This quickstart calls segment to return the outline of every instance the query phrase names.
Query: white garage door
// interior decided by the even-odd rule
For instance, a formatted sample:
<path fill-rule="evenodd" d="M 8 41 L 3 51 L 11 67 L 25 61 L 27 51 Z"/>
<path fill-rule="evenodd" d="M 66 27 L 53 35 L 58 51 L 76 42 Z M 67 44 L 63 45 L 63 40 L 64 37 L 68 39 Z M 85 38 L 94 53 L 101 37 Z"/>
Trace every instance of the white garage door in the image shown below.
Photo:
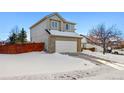
<path fill-rule="evenodd" d="M 77 41 L 56 41 L 56 47 L 55 45 L 56 49 L 56 52 L 77 52 Z"/>

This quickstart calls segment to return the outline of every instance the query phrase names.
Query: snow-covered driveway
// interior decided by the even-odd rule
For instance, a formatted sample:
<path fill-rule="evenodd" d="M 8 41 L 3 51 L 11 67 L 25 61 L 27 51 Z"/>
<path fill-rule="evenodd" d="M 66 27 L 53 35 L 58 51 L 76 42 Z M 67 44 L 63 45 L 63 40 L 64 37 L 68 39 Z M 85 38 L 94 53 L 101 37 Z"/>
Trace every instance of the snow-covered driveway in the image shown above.
<path fill-rule="evenodd" d="M 31 75 L 47 73 L 52 73 L 65 72 L 79 70 L 85 70 L 90 69 L 96 67 L 96 65 L 88 61 L 78 58 L 71 57 L 67 55 L 64 55 L 56 53 L 52 54 L 48 54 L 43 52 L 33 52 L 31 53 L 20 54 L 12 55 L 0 54 L 0 77 L 11 77 L 16 76 Z"/>
<path fill-rule="evenodd" d="M 86 51 L 81 52 L 84 54 L 87 54 L 88 55 L 97 57 L 102 58 L 104 59 L 113 61 L 124 64 L 124 55 L 117 55 L 108 53 L 107 52 L 104 56 L 102 52 L 93 52 L 85 50 Z"/>
<path fill-rule="evenodd" d="M 110 54 L 106 53 L 104 56 L 101 52 L 95 52 L 87 51 L 83 51 L 82 54 L 83 56 L 87 56 L 87 57 L 95 59 L 95 61 L 97 61 L 98 62 L 106 65 L 114 68 L 118 70 L 124 70 L 124 62 L 123 59 L 124 61 L 124 56 L 122 55 L 116 55 L 112 54 L 108 53 Z"/>

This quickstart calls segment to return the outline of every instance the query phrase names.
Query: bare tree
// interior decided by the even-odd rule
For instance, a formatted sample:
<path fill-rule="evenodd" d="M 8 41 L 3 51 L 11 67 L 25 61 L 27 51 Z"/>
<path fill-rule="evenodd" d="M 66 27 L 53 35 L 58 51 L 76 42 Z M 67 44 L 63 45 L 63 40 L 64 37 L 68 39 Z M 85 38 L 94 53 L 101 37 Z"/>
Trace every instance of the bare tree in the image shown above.
<path fill-rule="evenodd" d="M 118 30 L 115 25 L 111 26 L 112 27 L 106 28 L 107 27 L 103 24 L 101 24 L 99 25 L 95 28 L 91 29 L 89 35 L 96 38 L 98 42 L 96 42 L 100 44 L 98 45 L 102 45 L 103 49 L 103 54 L 105 54 L 109 43 L 113 37 L 115 40 L 116 37 L 120 37 L 121 33 L 122 32 Z"/>

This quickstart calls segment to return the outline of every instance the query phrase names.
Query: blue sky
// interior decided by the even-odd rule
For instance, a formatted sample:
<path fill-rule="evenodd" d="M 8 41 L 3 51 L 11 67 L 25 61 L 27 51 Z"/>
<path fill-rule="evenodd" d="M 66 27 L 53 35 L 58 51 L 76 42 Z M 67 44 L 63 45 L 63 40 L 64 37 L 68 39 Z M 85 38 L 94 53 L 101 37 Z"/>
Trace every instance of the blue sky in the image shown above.
<path fill-rule="evenodd" d="M 119 12 L 111 13 L 113 12 L 59 12 L 63 17 L 69 21 L 71 21 L 77 23 L 76 28 L 77 30 L 75 31 L 81 34 L 87 35 L 88 31 L 95 26 L 97 26 L 99 24 L 103 23 L 107 25 L 108 26 L 114 25 L 116 24 L 118 29 L 122 31 L 123 33 L 124 29 L 124 14 L 122 11 L 121 13 Z M 13 27 L 14 28 L 17 24 L 19 28 L 20 28 L 24 27 L 28 34 L 28 39 L 29 37 L 29 27 L 36 22 L 45 16 L 51 13 L 49 12 L 0 12 L 0 40 L 6 40 L 9 34 Z"/>

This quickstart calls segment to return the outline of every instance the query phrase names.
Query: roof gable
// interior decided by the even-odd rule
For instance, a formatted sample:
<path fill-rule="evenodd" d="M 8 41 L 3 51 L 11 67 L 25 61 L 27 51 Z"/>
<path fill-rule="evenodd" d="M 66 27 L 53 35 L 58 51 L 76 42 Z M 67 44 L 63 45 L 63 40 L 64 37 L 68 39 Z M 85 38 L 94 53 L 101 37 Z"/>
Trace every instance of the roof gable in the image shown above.
<path fill-rule="evenodd" d="M 56 16 L 62 20 L 63 22 L 67 23 L 76 24 L 76 23 L 68 21 L 62 17 L 59 13 L 53 13 L 49 15 L 48 14 L 48 18 L 55 16 Z"/>
<path fill-rule="evenodd" d="M 34 27 L 43 21 L 49 18 L 53 18 L 51 17 L 55 16 L 59 18 L 64 22 L 74 24 L 76 23 L 70 22 L 68 21 L 63 18 L 60 14 L 56 13 L 51 13 L 53 14 L 50 14 L 46 16 L 39 21 L 35 23 L 35 24 L 30 27 L 30 29 Z"/>
<path fill-rule="evenodd" d="M 53 13 L 49 15 L 48 14 L 48 18 L 57 17 L 61 20 L 64 21 L 66 21 L 62 16 L 57 13 Z"/>

